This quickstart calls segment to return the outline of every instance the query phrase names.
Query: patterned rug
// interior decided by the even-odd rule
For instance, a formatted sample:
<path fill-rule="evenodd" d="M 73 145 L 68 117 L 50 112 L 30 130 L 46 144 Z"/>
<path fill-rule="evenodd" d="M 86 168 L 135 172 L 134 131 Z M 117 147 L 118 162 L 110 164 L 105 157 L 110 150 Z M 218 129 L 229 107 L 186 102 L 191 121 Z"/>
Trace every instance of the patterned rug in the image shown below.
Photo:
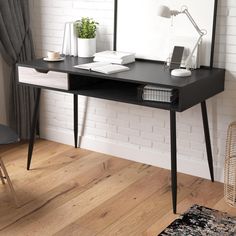
<path fill-rule="evenodd" d="M 231 217 L 226 213 L 215 210 L 205 207 L 197 205 L 193 205 L 190 209 L 169 225 L 163 232 L 158 235 L 161 236 L 236 236 L 236 217 Z"/>

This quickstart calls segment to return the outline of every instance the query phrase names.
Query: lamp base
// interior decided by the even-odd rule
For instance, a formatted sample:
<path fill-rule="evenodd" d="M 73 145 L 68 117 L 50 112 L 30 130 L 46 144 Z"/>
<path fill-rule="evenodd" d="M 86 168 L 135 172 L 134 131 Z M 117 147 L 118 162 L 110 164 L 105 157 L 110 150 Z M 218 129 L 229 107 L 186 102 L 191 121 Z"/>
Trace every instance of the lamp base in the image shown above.
<path fill-rule="evenodd" d="M 187 69 L 175 69 L 171 71 L 171 75 L 177 77 L 186 77 L 191 76 L 191 71 Z"/>

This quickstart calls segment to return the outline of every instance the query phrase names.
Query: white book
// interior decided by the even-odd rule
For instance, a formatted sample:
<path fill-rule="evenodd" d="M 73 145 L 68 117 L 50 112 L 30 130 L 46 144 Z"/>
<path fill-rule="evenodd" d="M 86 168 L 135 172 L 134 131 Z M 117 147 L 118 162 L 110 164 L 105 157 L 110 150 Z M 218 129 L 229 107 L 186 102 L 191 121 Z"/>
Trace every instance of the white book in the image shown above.
<path fill-rule="evenodd" d="M 97 67 L 102 66 L 108 65 L 111 63 L 103 62 L 93 62 L 91 63 L 81 64 L 74 66 L 75 68 L 89 70 L 93 69 Z"/>
<path fill-rule="evenodd" d="M 71 36 L 70 34 L 71 46 L 71 50 L 70 55 L 73 56 L 77 56 L 76 40 L 75 36 L 74 25 L 72 21 L 70 24 L 70 32 Z"/>
<path fill-rule="evenodd" d="M 71 43 L 71 27 L 70 23 L 67 23 L 68 27 L 68 32 L 69 30 L 68 35 L 69 41 L 68 39 L 69 43 L 68 41 L 69 46 L 68 44 L 69 51 L 69 55 L 71 55 L 71 46 L 72 48 Z"/>
<path fill-rule="evenodd" d="M 73 34 L 74 48 L 74 56 L 78 56 L 78 46 L 76 32 L 74 25 L 74 22 L 72 22 L 73 30 Z"/>
<path fill-rule="evenodd" d="M 100 56 L 95 56 L 93 60 L 95 61 L 102 62 L 107 62 L 117 64 L 122 64 L 122 65 L 131 63 L 135 61 L 135 60 L 134 56 L 133 58 L 129 57 L 131 58 L 127 58 L 121 59 L 111 58 Z"/>
<path fill-rule="evenodd" d="M 102 73 L 107 74 L 111 74 L 125 71 L 129 70 L 129 67 L 128 67 L 121 65 L 114 64 L 110 64 L 108 65 L 97 67 L 94 69 L 92 69 L 93 71 Z"/>
<path fill-rule="evenodd" d="M 88 70 L 101 73 L 108 74 L 116 73 L 129 70 L 129 67 L 124 66 L 122 65 L 112 64 L 104 62 L 91 62 L 93 63 L 89 63 L 73 66 L 76 68 L 81 69 Z"/>
<path fill-rule="evenodd" d="M 62 50 L 62 54 L 74 56 L 76 56 L 78 55 L 77 44 L 77 38 L 75 33 L 74 24 L 73 22 L 69 22 L 65 23 L 64 33 L 63 44 Z"/>
<path fill-rule="evenodd" d="M 70 55 L 70 27 L 69 23 L 67 23 L 65 24 L 64 33 L 63 46 L 62 50 L 62 54 L 69 55 Z"/>
<path fill-rule="evenodd" d="M 116 51 L 112 51 L 109 50 L 100 52 L 94 54 L 95 57 L 99 56 L 100 57 L 107 58 L 118 59 L 131 58 L 135 58 L 135 53 L 126 52 Z"/>
<path fill-rule="evenodd" d="M 66 25 L 65 23 L 64 30 L 63 41 L 62 45 L 62 49 L 61 54 L 66 54 Z"/>

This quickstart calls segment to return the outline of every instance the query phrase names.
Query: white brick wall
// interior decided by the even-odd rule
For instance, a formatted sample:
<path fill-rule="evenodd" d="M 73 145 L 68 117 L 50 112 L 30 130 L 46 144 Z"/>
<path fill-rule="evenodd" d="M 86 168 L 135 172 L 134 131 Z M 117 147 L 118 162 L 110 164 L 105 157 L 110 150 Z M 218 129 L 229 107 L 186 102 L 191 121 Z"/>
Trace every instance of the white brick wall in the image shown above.
<path fill-rule="evenodd" d="M 85 121 L 85 127 L 82 142 L 82 147 L 115 155 L 122 157 L 168 168 L 170 164 L 169 129 L 169 113 L 166 111 L 91 98 L 81 97 L 79 99 L 79 129 L 81 134 L 83 121 Z M 225 92 L 207 101 L 215 169 L 217 179 L 222 182 L 226 133 L 228 124 L 236 119 L 236 74 L 236 0 L 219 0 L 219 7 L 217 19 L 217 30 L 214 65 L 218 67 L 227 68 L 226 79 L 226 87 Z M 44 56 L 47 50 L 61 50 L 64 22 L 73 21 L 84 16 L 92 17 L 100 23 L 97 42 L 98 50 L 112 49 L 113 40 L 113 0 L 31 0 L 32 26 L 37 56 Z M 177 113 L 178 159 L 178 167 L 180 171 L 208 178 L 209 174 L 207 164 L 200 106 L 196 106 L 182 113 Z M 49 91 L 44 91 L 41 103 L 41 131 L 42 137 L 66 143 L 73 145 L 73 130 L 72 95 Z"/>

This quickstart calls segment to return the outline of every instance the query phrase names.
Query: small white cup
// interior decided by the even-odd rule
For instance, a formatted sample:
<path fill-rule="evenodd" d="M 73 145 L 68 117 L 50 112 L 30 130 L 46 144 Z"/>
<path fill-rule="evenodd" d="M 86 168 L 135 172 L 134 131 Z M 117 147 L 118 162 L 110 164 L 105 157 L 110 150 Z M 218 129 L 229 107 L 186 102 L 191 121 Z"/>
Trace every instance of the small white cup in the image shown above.
<path fill-rule="evenodd" d="M 50 51 L 48 51 L 47 54 L 48 59 L 59 59 L 60 57 L 60 52 Z"/>

